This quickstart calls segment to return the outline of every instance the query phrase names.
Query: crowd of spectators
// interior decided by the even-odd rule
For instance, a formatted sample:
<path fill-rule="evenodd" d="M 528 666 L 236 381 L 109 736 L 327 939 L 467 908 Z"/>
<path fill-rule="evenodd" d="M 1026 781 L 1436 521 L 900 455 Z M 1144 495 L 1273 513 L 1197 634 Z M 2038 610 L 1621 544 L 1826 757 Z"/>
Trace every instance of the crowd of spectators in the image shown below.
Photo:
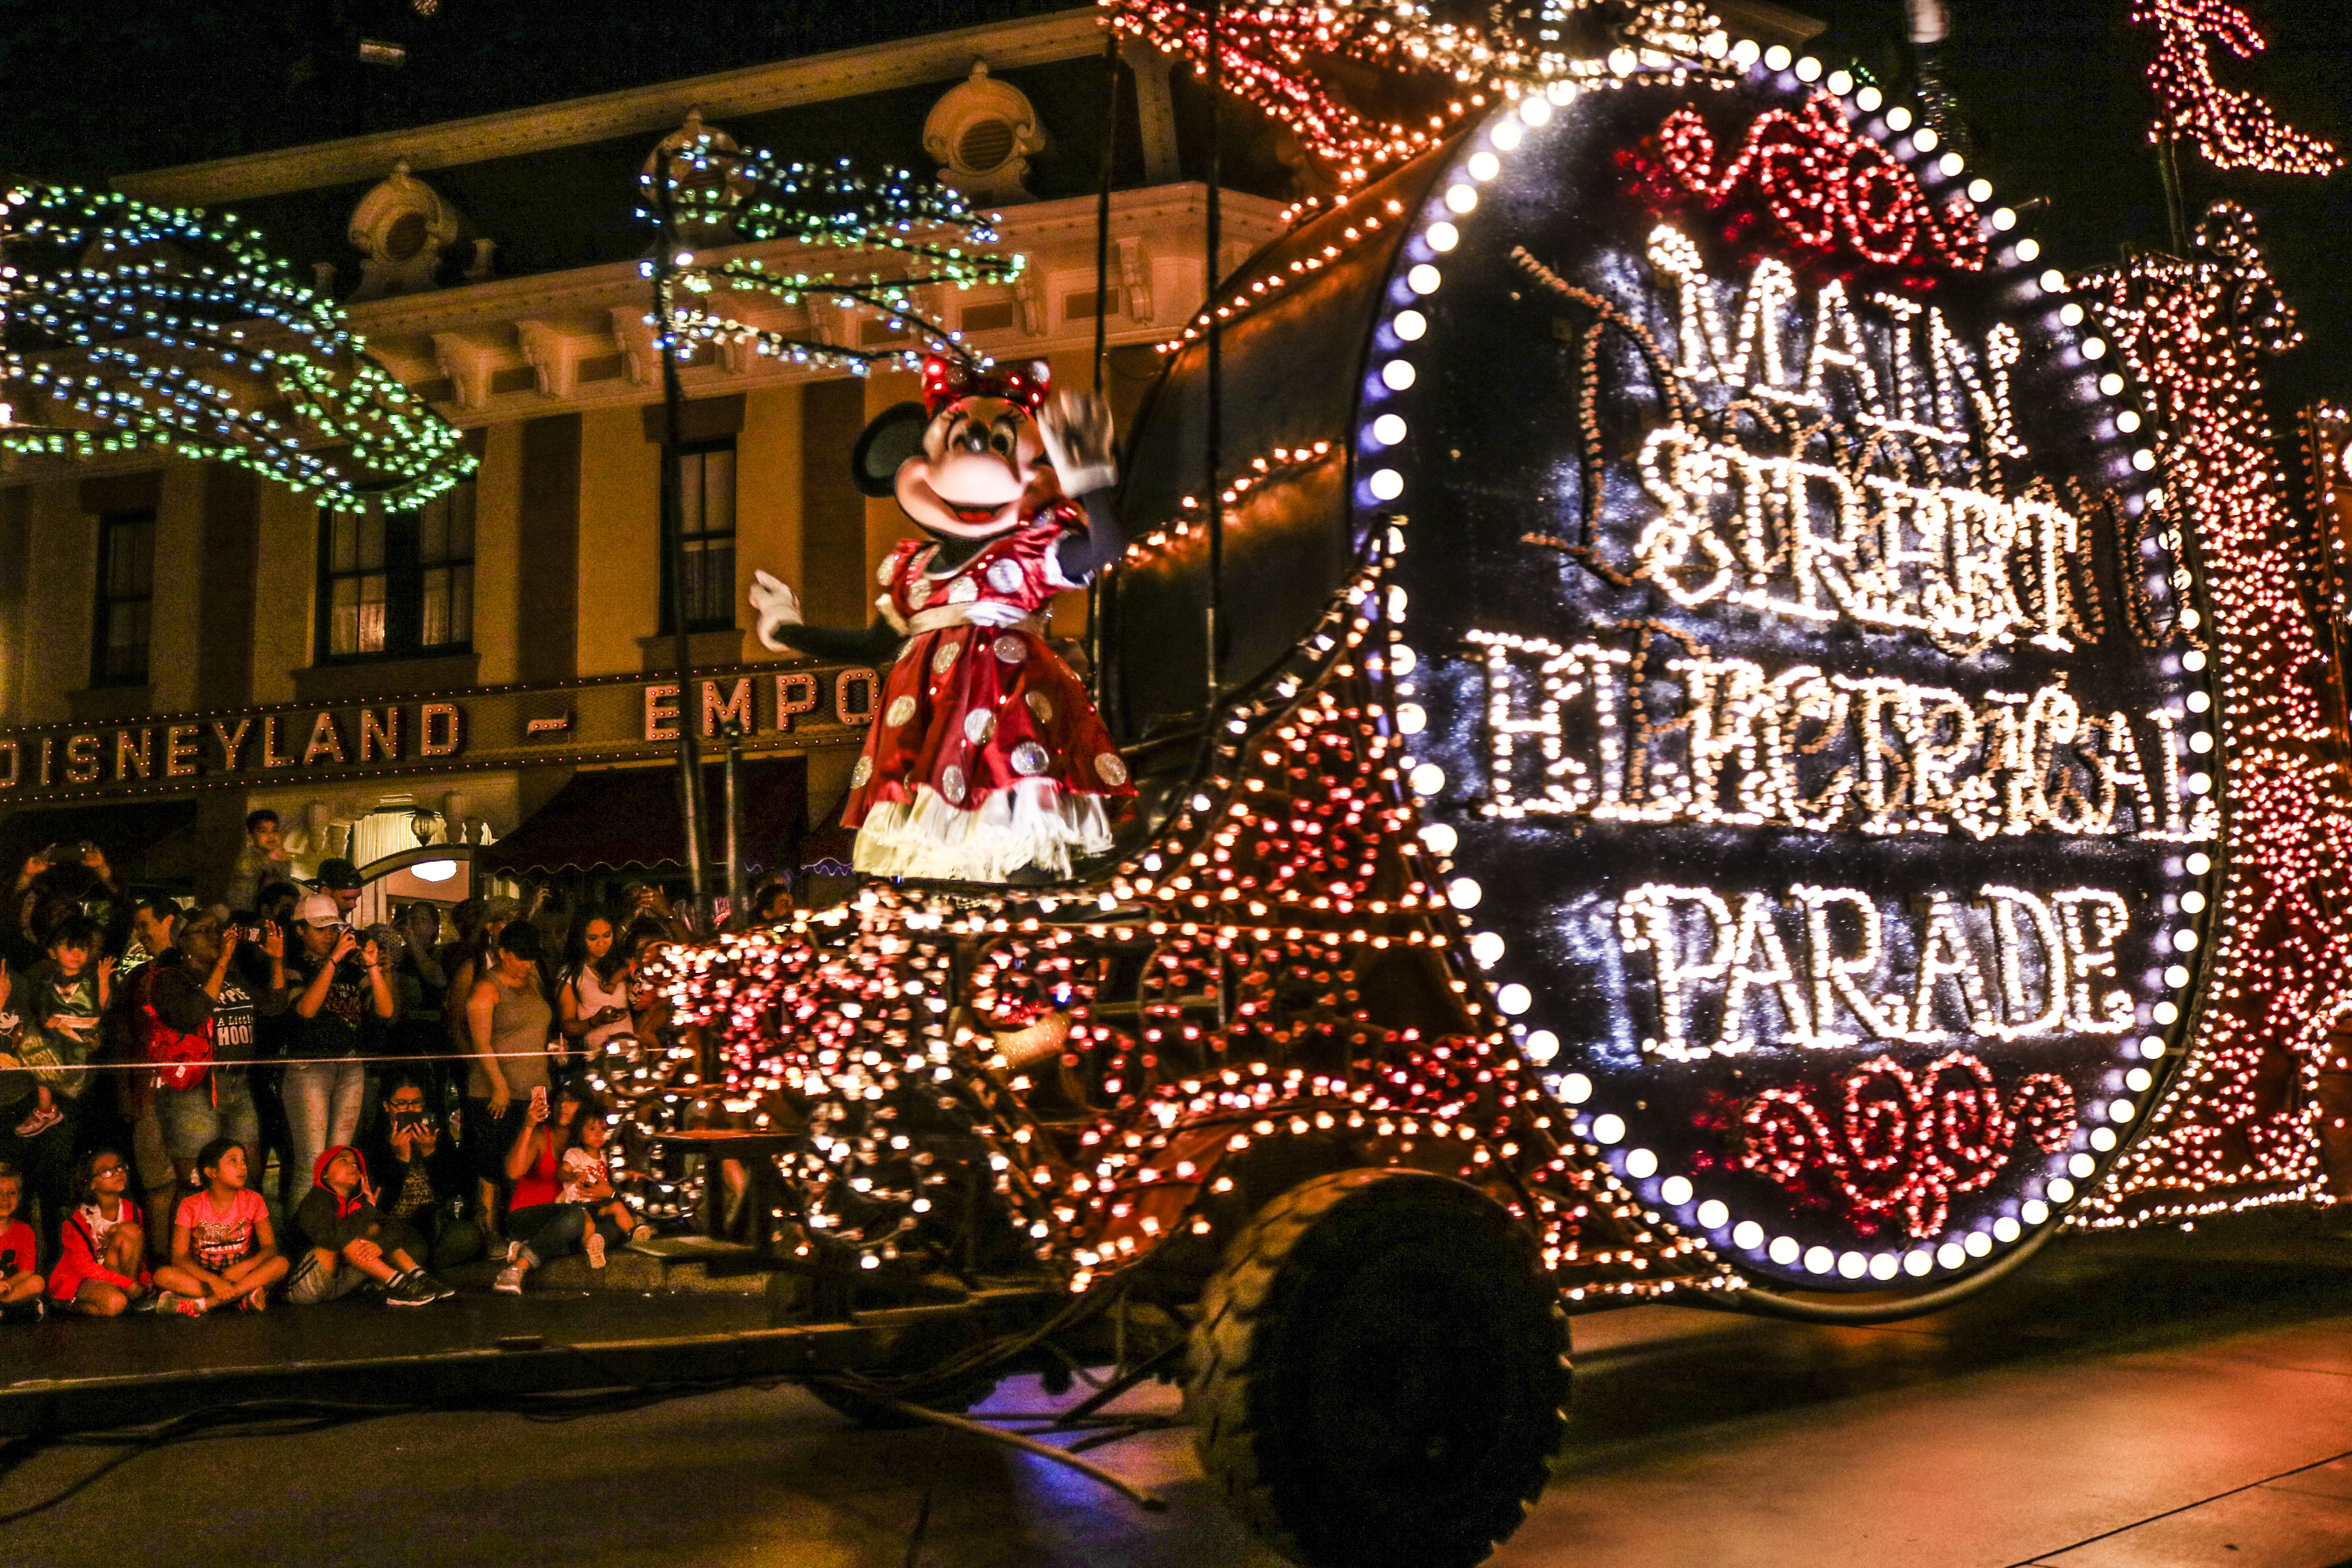
<path fill-rule="evenodd" d="M 265 1311 L 274 1300 L 301 1308 L 362 1292 L 393 1306 L 425 1308 L 455 1293 L 436 1272 L 486 1260 L 499 1267 L 494 1289 L 519 1293 L 532 1268 L 575 1251 L 601 1268 L 612 1248 L 652 1237 L 613 1153 L 614 1117 L 587 1088 L 584 1068 L 617 1034 L 656 1038 L 667 1013 L 635 971 L 647 950 L 689 933 L 656 887 L 632 888 L 625 915 L 591 908 L 559 916 L 497 896 L 443 908 L 415 902 L 372 927 L 353 925 L 362 882 L 349 860 L 328 859 L 309 882 L 296 877 L 271 812 L 254 813 L 223 904 L 194 909 L 164 895 L 131 896 L 96 844 L 55 845 L 25 861 L 0 923 L 0 1326 L 64 1313 Z M 789 894 L 765 889 L 758 908 L 788 907 Z"/>

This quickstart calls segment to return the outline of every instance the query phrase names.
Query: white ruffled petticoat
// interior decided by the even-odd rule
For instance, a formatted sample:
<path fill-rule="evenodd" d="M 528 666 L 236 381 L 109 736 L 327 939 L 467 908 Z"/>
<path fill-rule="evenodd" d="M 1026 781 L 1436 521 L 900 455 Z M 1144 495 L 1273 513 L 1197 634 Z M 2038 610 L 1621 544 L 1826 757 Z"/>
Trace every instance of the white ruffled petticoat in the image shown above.
<path fill-rule="evenodd" d="M 1106 853 L 1113 844 L 1110 821 L 1102 795 L 1064 793 L 1051 778 L 1021 780 L 995 792 L 974 810 L 951 806 L 927 784 L 918 785 L 913 803 L 884 802 L 871 807 L 856 834 L 853 864 L 858 873 L 953 881 L 1002 882 L 1032 865 L 1065 879 L 1072 874 L 1074 858 Z"/>

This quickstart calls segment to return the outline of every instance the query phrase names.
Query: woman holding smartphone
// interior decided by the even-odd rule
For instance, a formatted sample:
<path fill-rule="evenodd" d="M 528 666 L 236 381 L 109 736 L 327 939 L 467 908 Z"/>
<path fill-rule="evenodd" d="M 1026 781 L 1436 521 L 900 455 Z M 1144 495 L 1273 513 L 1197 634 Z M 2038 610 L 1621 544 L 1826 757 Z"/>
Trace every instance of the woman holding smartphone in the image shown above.
<path fill-rule="evenodd" d="M 553 1079 L 549 1047 L 554 1015 L 541 984 L 541 941 L 538 930 L 527 921 L 515 921 L 498 933 L 494 963 L 474 984 L 467 1005 L 470 1046 L 464 1124 L 465 1141 L 478 1182 L 478 1221 L 487 1238 L 498 1237 L 498 1195 L 506 1177 L 506 1157 L 523 1128 L 526 1110 L 535 1096 L 544 1104 Z"/>

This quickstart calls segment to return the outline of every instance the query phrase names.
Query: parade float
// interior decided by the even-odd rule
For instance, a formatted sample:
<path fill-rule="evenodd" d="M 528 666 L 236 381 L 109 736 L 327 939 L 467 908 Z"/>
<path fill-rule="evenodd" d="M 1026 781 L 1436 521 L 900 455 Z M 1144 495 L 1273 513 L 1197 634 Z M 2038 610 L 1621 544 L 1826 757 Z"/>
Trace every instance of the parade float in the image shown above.
<path fill-rule="evenodd" d="M 2319 1090 L 2346 991 L 2346 795 L 2328 661 L 2296 567 L 2315 548 L 2273 447 L 2260 365 L 2294 333 L 2245 214 L 2217 205 L 2179 250 L 2087 277 L 2048 269 L 2027 226 L 1912 104 L 1821 62 L 1735 38 L 1697 5 L 1554 6 L 1487 28 L 1382 6 L 1217 10 L 1137 1 L 1108 16 L 1284 120 L 1334 174 L 1333 191 L 1215 288 L 1118 451 L 1117 559 L 1096 582 L 1090 696 L 1118 752 L 1093 777 L 1133 793 L 1101 846 L 1011 881 L 870 879 L 847 902 L 670 951 L 663 975 L 681 1034 L 618 1043 L 594 1068 L 654 1150 L 749 1162 L 760 1261 L 780 1278 L 772 1342 L 730 1336 L 730 1368 L 799 1375 L 859 1417 L 950 1422 L 1011 1369 L 1116 1361 L 1088 1412 L 1148 1376 L 1181 1380 L 1202 1462 L 1244 1521 L 1306 1564 L 1475 1563 L 1538 1495 L 1567 1422 L 1573 1315 L 1659 1300 L 1850 1324 L 1927 1312 L 2000 1279 L 2063 1228 L 2171 1222 L 2260 1204 L 2326 1202 Z M 2168 139 L 2313 173 L 2335 155 L 2186 68 L 2202 23 L 2155 5 Z M 826 351 L 730 314 L 730 290 L 825 291 L 825 281 L 696 276 L 654 261 L 673 355 L 732 336 L 780 353 Z M 959 661 L 1035 656 L 968 612 L 873 634 L 947 681 Z M 922 752 L 940 800 L 989 767 L 1029 775 L 963 693 Z M 847 296 L 919 325 L 949 390 L 1022 405 L 898 292 Z M 688 148 L 677 186 L 726 192 L 732 153 Z M 900 558 L 893 623 L 925 612 Z"/>

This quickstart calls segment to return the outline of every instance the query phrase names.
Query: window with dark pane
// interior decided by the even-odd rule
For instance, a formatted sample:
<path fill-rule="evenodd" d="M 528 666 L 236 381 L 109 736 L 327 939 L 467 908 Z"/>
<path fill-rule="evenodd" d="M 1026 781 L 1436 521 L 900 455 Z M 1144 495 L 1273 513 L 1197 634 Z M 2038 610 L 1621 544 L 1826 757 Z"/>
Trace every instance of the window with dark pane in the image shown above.
<path fill-rule="evenodd" d="M 140 685 L 148 681 L 152 602 L 155 519 L 152 511 L 109 515 L 100 519 L 99 581 L 92 686 Z"/>
<path fill-rule="evenodd" d="M 732 438 L 682 447 L 678 450 L 680 497 L 678 536 L 664 550 L 664 588 L 660 625 L 665 632 L 674 628 L 668 574 L 679 571 L 688 629 L 696 632 L 728 629 L 735 625 L 735 447 Z"/>
<path fill-rule="evenodd" d="M 417 544 L 421 609 L 418 637 L 419 647 L 429 649 L 468 647 L 471 634 L 475 510 L 475 486 L 467 481 L 427 503 L 418 514 Z"/>
<path fill-rule="evenodd" d="M 394 658 L 464 650 L 471 645 L 475 487 L 467 481 L 418 508 L 395 512 L 372 505 L 362 510 L 321 510 L 319 658 L 321 661 Z"/>

